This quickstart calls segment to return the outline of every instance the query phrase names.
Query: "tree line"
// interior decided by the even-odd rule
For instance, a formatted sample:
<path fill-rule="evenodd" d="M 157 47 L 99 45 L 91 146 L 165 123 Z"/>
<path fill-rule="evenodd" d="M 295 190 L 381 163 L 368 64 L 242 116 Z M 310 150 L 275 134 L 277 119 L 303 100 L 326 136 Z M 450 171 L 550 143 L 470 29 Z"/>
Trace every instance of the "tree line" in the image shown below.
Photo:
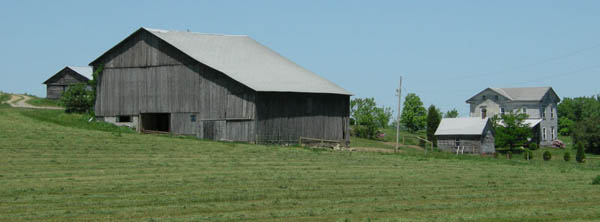
<path fill-rule="evenodd" d="M 396 126 L 397 121 L 400 121 L 402 128 L 412 133 L 426 130 L 427 134 L 428 140 L 435 141 L 434 134 L 442 118 L 455 118 L 459 116 L 458 110 L 454 109 L 449 110 L 443 114 L 434 104 L 430 106 L 426 110 L 420 97 L 414 93 L 410 93 L 405 96 L 402 108 L 400 119 L 392 121 L 393 112 L 391 108 L 384 106 L 378 107 L 374 98 L 356 98 L 351 100 L 350 105 L 350 112 L 353 135 L 359 137 L 372 139 L 378 136 L 378 129 Z"/>
<path fill-rule="evenodd" d="M 581 97 L 569 98 L 567 97 L 563 99 L 557 108 L 559 133 L 564 136 L 571 136 L 573 139 L 573 143 L 577 146 L 583 146 L 586 152 L 600 154 L 600 95 L 588 97 L 585 96 Z"/>

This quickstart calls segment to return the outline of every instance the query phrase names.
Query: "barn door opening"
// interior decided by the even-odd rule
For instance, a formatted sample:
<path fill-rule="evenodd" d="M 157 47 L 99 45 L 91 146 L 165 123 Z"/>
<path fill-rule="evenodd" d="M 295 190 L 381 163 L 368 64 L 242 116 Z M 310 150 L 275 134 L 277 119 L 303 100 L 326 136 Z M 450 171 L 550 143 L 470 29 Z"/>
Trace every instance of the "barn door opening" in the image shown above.
<path fill-rule="evenodd" d="M 141 124 L 142 131 L 147 132 L 153 132 L 166 133 L 170 132 L 170 114 L 168 113 L 145 113 L 141 114 Z"/>

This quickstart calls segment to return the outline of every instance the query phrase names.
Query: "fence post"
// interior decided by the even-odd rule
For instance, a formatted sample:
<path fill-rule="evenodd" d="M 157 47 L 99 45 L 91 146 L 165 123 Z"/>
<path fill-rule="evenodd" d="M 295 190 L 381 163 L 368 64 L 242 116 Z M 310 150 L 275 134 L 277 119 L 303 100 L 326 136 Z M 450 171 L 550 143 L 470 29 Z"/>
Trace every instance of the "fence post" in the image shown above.
<path fill-rule="evenodd" d="M 425 148 L 424 146 L 425 154 L 426 156 L 427 154 L 427 150 L 426 146 L 427 142 L 425 142 Z M 417 138 L 419 141 L 419 146 L 420 144 L 421 141 L 419 140 L 424 140 L 422 138 L 418 137 Z"/>

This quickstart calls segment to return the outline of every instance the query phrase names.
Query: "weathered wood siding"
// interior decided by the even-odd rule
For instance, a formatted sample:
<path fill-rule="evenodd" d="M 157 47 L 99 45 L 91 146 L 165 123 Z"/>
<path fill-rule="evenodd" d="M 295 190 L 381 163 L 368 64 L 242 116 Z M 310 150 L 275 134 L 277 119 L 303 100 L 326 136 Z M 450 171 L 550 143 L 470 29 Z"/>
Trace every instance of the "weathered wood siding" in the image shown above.
<path fill-rule="evenodd" d="M 226 120 L 226 135 L 225 140 L 232 141 L 250 141 L 255 142 L 256 138 L 256 134 L 255 127 L 256 124 L 254 120 L 250 121 L 251 120 Z"/>
<path fill-rule="evenodd" d="M 94 62 L 93 66 L 96 67 L 101 64 L 103 64 L 105 68 L 117 68 L 138 67 L 163 66 L 189 64 L 193 64 L 196 62 L 188 56 L 182 53 L 167 43 L 156 37 L 144 30 L 140 30 L 139 32 L 122 42 L 104 55 L 103 55 L 102 59 Z"/>
<path fill-rule="evenodd" d="M 103 61 L 98 61 L 94 68 L 95 71 L 100 63 L 105 65 L 99 76 L 96 105 L 95 107 L 96 115 L 101 116 L 137 115 L 141 113 L 171 113 L 171 132 L 176 134 L 197 135 L 204 139 L 204 121 L 223 121 L 215 125 L 210 125 L 211 139 L 226 140 L 254 141 L 255 97 L 254 91 L 223 74 L 211 68 L 189 58 L 171 46 L 152 36 L 145 33 L 141 33 L 126 41 L 114 51 L 110 52 Z M 195 122 L 192 122 L 191 115 L 195 115 Z"/>
<path fill-rule="evenodd" d="M 296 93 L 259 93 L 256 100 L 257 120 L 257 136 L 258 142 L 296 142 L 301 137 L 317 138 L 330 140 L 349 141 L 349 133 L 348 129 L 349 121 L 349 96 L 342 95 L 322 94 Z"/>
<path fill-rule="evenodd" d="M 489 130 L 487 130 L 487 131 L 484 135 L 482 141 L 482 145 L 480 151 L 482 153 L 494 153 L 495 151 L 495 137 L 493 133 Z"/>
<path fill-rule="evenodd" d="M 456 139 L 459 138 L 460 146 L 464 148 L 464 153 L 471 153 L 475 154 L 488 153 L 495 153 L 495 140 L 494 136 L 492 132 L 487 129 L 485 135 L 451 135 L 437 136 L 437 143 L 438 149 L 449 152 L 456 152 Z"/>
<path fill-rule="evenodd" d="M 52 99 L 60 99 L 63 93 L 69 85 L 79 83 L 86 83 L 86 79 L 84 79 L 78 74 L 68 68 L 64 68 L 64 69 L 60 71 L 44 83 L 47 85 L 47 98 Z"/>
<path fill-rule="evenodd" d="M 60 99 L 65 89 L 65 86 L 61 85 L 47 85 L 47 98 L 50 99 Z"/>
<path fill-rule="evenodd" d="M 234 80 L 222 73 L 196 61 L 146 31 L 142 30 L 119 44 L 92 64 L 96 71 L 101 64 L 105 67 L 98 77 L 97 98 L 95 109 L 97 116 L 139 115 L 141 113 L 171 113 L 171 132 L 178 134 L 195 135 L 200 138 L 219 140 L 268 142 L 298 141 L 299 136 L 306 137 L 349 142 L 349 96 L 345 95 L 294 93 L 258 93 Z M 194 122 L 190 116 L 196 115 Z"/>
<path fill-rule="evenodd" d="M 189 113 L 185 112 L 187 113 L 172 113 L 171 116 L 171 131 L 173 134 L 186 135 L 193 135 L 195 136 L 197 131 L 198 125 L 198 113 Z M 195 116 L 196 120 L 192 122 L 192 116 Z"/>
<path fill-rule="evenodd" d="M 133 115 L 140 113 L 198 113 L 198 120 L 210 120 L 234 118 L 254 119 L 254 92 L 247 88 L 227 78 L 207 67 L 200 64 L 191 65 L 160 66 L 141 68 L 105 68 L 99 77 L 98 97 L 96 103 L 96 113 L 100 116 Z"/>
<path fill-rule="evenodd" d="M 437 136 L 438 149 L 445 151 L 451 152 L 455 152 L 456 148 L 456 143 L 455 139 L 458 138 L 460 142 L 460 146 L 465 148 L 463 153 L 480 153 L 481 148 L 482 144 L 482 139 L 480 135 L 472 136 L 474 135 L 457 135 L 455 136 Z"/>

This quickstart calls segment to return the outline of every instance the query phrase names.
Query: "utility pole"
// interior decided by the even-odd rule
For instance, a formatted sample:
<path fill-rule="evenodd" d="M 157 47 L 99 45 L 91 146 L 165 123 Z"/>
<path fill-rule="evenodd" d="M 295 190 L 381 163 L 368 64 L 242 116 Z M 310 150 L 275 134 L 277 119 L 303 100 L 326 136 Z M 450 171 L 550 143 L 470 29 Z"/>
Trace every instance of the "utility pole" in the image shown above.
<path fill-rule="evenodd" d="M 397 90 L 396 89 L 396 94 L 398 97 L 398 108 L 397 112 L 396 131 L 397 129 L 396 136 L 396 142 L 395 151 L 398 151 L 399 147 L 399 141 L 400 133 L 399 135 L 400 129 L 400 125 L 401 107 L 401 98 L 402 80 L 402 76 L 400 76 L 399 86 Z"/>

